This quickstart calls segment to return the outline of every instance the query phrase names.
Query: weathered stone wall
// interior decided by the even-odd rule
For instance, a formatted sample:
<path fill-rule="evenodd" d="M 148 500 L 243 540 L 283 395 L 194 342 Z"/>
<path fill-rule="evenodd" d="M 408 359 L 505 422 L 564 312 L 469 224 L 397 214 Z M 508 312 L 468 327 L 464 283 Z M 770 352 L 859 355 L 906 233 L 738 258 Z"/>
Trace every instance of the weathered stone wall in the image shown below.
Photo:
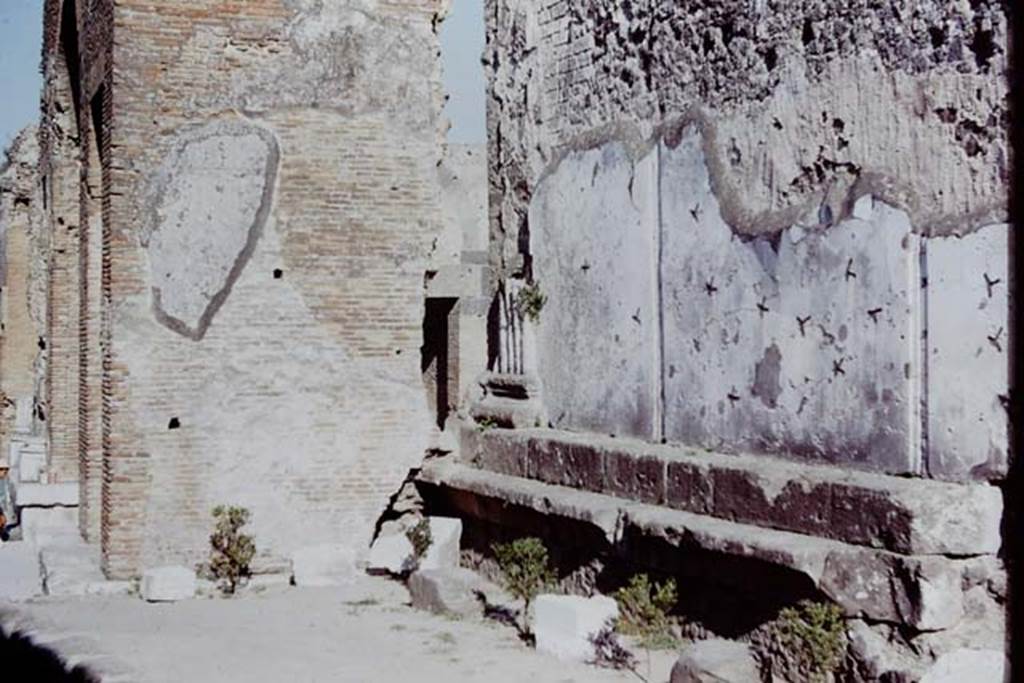
<path fill-rule="evenodd" d="M 100 529 L 105 568 L 109 576 L 132 576 L 147 566 L 201 561 L 215 503 L 241 504 L 251 509 L 261 566 L 276 564 L 299 546 L 342 541 L 358 551 L 368 542 L 375 519 L 428 444 L 429 418 L 419 369 L 427 256 L 441 223 L 438 174 L 441 100 L 434 21 L 441 8 L 434 0 L 180 2 L 133 1 L 79 6 L 82 65 L 81 191 L 80 296 L 76 368 L 82 379 L 78 412 L 85 498 L 94 502 L 82 529 Z M 102 401 L 96 402 L 96 358 L 100 358 Z M 97 408 L 101 411 L 99 469 L 95 444 Z"/>
<path fill-rule="evenodd" d="M 543 381 L 543 404 L 554 427 L 628 435 L 726 450 L 782 454 L 889 472 L 959 480 L 1001 478 L 1006 468 L 1007 308 L 1007 28 L 1001 2 L 693 2 L 689 3 L 493 0 L 487 5 L 492 262 L 499 279 L 537 281 L 547 298 L 526 363 Z"/>
<path fill-rule="evenodd" d="M 21 132 L 4 152 L 4 158 L 0 163 L 0 293 L 0 409 L 0 457 L 9 458 L 12 437 L 38 436 L 44 427 L 42 406 L 45 377 L 45 352 L 39 347 L 46 334 L 46 277 L 48 262 L 48 235 L 44 225 L 37 171 L 39 148 L 35 126 Z"/>

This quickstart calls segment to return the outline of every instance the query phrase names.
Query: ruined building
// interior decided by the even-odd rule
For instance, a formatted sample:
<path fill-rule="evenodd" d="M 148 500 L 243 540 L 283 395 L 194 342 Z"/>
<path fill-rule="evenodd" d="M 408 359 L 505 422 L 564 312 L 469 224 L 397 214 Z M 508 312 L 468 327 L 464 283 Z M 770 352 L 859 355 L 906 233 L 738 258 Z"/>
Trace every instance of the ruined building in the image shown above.
<path fill-rule="evenodd" d="M 1001 666 L 1006 592 L 1000 533 L 1008 458 L 1008 181 L 1007 23 L 1005 3 L 992 2 L 659 2 L 497 0 L 487 3 L 491 260 L 498 301 L 492 320 L 487 396 L 471 409 L 481 422 L 513 428 L 463 431 L 460 461 L 429 463 L 421 477 L 436 507 L 464 516 L 483 565 L 490 539 L 544 532 L 572 585 L 605 588 L 638 566 L 680 577 L 682 602 L 696 622 L 725 635 L 744 636 L 781 606 L 805 597 L 836 601 L 848 615 L 861 679 L 876 680 L 977 649 Z"/>
<path fill-rule="evenodd" d="M 469 555 L 486 569 L 491 540 L 525 534 L 546 536 L 570 588 L 602 588 L 638 567 L 679 577 L 693 624 L 724 635 L 746 635 L 784 605 L 805 597 L 834 600 L 850 619 L 855 668 L 862 681 L 921 668 L 967 648 L 1002 659 L 1006 587 L 1000 531 L 1008 458 L 1008 198 L 1007 9 L 999 0 L 896 2 L 487 0 L 489 241 L 476 228 L 467 150 L 445 149 L 436 27 L 445 10 L 440 0 L 270 0 L 174 2 L 47 0 L 38 177 L 25 185 L 27 162 L 12 158 L 0 187 L 5 235 L 3 373 L 5 443 L 22 442 L 49 482 L 78 482 L 82 534 L 101 547 L 107 576 L 130 577 L 151 566 L 200 560 L 212 504 L 231 501 L 252 508 L 263 568 L 274 568 L 299 546 L 333 542 L 364 549 L 382 509 L 413 468 L 428 508 L 464 517 Z M 421 463 L 426 450 L 456 452 Z M 458 445 L 446 440 L 461 415 Z"/>
<path fill-rule="evenodd" d="M 436 26 L 443 8 L 434 0 L 346 3 L 247 0 L 243 3 L 49 0 L 45 9 L 43 113 L 39 132 L 38 177 L 8 203 L 6 278 L 5 322 L 13 332 L 4 336 L 5 377 L 24 376 L 24 386 L 3 386 L 13 405 L 4 418 L 48 447 L 41 473 L 23 468 L 20 478 L 78 487 L 81 533 L 100 548 L 108 577 L 134 577 L 147 567 L 173 563 L 194 564 L 205 556 L 212 505 L 232 502 L 252 509 L 263 570 L 280 566 L 297 547 L 336 542 L 364 549 L 389 497 L 433 444 L 474 364 L 460 381 L 457 353 L 472 353 L 473 343 L 458 344 L 460 326 L 484 325 L 485 216 L 445 228 L 443 193 L 471 196 L 472 163 L 482 184 L 484 156 L 462 148 L 445 151 Z M 433 317 L 430 362 L 422 363 L 425 300 Z M 476 354 L 479 374 L 487 357 L 481 342 Z M 32 367 L 42 367 L 43 381 L 32 384 Z M 29 282 L 35 295 L 31 309 L 24 303 Z M 428 401 L 423 376 L 436 388 Z M 479 255 L 464 266 L 462 251 Z M 23 227 L 35 212 L 35 232 Z"/>

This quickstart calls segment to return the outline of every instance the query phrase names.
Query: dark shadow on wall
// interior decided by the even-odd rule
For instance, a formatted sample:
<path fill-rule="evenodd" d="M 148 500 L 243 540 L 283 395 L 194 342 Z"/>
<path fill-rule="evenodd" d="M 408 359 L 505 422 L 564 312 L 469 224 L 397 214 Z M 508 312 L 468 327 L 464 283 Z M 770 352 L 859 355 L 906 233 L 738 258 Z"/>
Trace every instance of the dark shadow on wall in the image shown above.
<path fill-rule="evenodd" d="M 1008 625 L 1010 660 L 1010 671 L 1007 680 L 1013 682 L 1024 681 L 1024 463 L 1019 456 L 1024 452 L 1024 346 L 1024 313 L 1017 303 L 1024 301 L 1021 282 L 1024 277 L 1024 237 L 1019 232 L 1024 222 L 1024 12 L 1018 4 L 1007 2 L 1006 9 L 1010 20 L 1009 43 L 1011 177 L 1010 205 L 1009 209 L 1011 226 L 1009 263 L 1010 281 L 1010 356 L 1011 400 L 1009 405 L 1011 430 L 1010 467 L 1005 489 L 1006 515 L 1004 547 L 1009 575 L 1009 594 Z"/>

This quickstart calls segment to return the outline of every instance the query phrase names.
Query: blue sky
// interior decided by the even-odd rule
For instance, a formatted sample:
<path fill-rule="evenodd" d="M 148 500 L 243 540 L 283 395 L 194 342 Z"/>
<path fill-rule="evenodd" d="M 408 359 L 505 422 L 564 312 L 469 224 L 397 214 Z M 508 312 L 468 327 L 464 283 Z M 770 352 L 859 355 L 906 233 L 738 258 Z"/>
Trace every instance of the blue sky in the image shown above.
<path fill-rule="evenodd" d="M 39 71 L 42 23 L 42 0 L 0 0 L 0 94 L 0 148 L 4 148 L 22 127 L 34 122 L 37 117 L 41 79 Z M 452 13 L 442 26 L 442 55 L 446 89 L 451 96 L 446 111 L 453 124 L 448 137 L 451 142 L 481 143 L 485 141 L 484 78 L 480 60 L 484 45 L 483 16 L 483 0 L 454 0 Z"/>
<path fill-rule="evenodd" d="M 34 122 L 38 116 L 41 79 L 39 69 L 41 45 L 43 0 L 0 0 L 0 94 L 0 148 L 5 148 L 10 141 L 24 126 Z"/>

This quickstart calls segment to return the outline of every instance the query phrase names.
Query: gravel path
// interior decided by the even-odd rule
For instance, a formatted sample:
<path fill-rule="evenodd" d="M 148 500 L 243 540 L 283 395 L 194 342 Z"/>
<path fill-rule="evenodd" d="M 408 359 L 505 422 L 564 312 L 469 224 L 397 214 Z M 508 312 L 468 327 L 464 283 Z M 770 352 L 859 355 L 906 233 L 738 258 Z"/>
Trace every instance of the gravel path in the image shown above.
<path fill-rule="evenodd" d="M 455 620 L 418 612 L 407 605 L 406 589 L 392 581 L 368 578 L 350 587 L 323 589 L 273 587 L 230 600 L 200 599 L 173 604 L 151 605 L 131 596 L 36 602 L 19 605 L 19 609 L 55 630 L 61 638 L 94 640 L 100 651 L 131 667 L 139 683 L 217 683 L 239 681 L 250 683 L 376 682 L 457 683 L 597 683 L 641 680 L 633 674 L 568 664 L 540 654 L 520 643 L 509 627 L 480 620 Z M 663 653 L 652 662 L 650 681 L 664 683 L 675 656 Z"/>

